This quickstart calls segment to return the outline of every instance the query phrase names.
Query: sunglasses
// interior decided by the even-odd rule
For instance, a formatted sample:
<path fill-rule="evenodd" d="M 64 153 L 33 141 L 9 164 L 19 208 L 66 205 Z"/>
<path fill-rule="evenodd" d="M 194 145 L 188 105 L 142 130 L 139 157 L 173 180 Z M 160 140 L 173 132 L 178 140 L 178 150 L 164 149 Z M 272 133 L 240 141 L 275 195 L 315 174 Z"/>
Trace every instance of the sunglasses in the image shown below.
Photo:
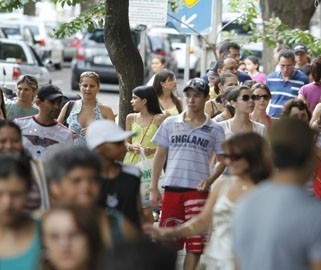
<path fill-rule="evenodd" d="M 254 94 L 255 98 L 254 100 L 258 100 L 262 99 L 262 98 L 266 101 L 270 99 L 270 96 L 266 94 L 262 94 L 264 95 L 255 95 Z"/>
<path fill-rule="evenodd" d="M 225 153 L 221 155 L 226 159 L 229 159 L 231 161 L 237 161 L 243 158 L 243 155 L 239 154 L 231 154 Z"/>
<path fill-rule="evenodd" d="M 20 80 L 23 81 L 21 80 L 26 81 L 29 83 L 37 83 L 37 79 L 35 77 L 28 75 L 22 75 Z"/>
<path fill-rule="evenodd" d="M 187 87 L 189 86 L 193 86 L 199 88 L 203 88 L 204 90 L 205 86 L 205 81 L 203 79 L 195 78 L 196 79 L 192 79 L 188 81 L 186 85 Z"/>
<path fill-rule="evenodd" d="M 250 99 L 255 100 L 256 100 L 256 95 L 243 95 L 242 97 L 241 95 L 241 100 L 245 101 L 249 101 Z"/>

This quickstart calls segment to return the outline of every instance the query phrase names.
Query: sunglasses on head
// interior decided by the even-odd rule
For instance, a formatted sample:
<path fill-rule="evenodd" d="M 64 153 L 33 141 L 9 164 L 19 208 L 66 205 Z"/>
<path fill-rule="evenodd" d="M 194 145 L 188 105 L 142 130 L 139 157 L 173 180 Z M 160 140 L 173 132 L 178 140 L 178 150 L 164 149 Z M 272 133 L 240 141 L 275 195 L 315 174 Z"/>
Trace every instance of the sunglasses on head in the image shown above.
<path fill-rule="evenodd" d="M 226 153 L 222 154 L 223 157 L 230 160 L 231 161 L 237 161 L 243 158 L 243 155 L 239 154 L 231 154 Z"/>
<path fill-rule="evenodd" d="M 37 82 L 36 78 L 32 76 L 28 75 L 23 75 L 21 78 L 21 80 L 26 80 L 24 81 L 31 82 L 32 83 Z"/>
<path fill-rule="evenodd" d="M 241 95 L 241 100 L 245 101 L 249 101 L 250 99 L 255 100 L 256 100 L 256 96 L 254 95 L 243 95 L 242 97 Z"/>
<path fill-rule="evenodd" d="M 187 86 L 191 86 L 200 87 L 204 88 L 205 86 L 205 81 L 201 79 L 195 78 L 196 79 L 192 79 L 187 82 Z"/>
<path fill-rule="evenodd" d="M 267 101 L 268 100 L 270 99 L 270 96 L 266 94 L 262 94 L 264 95 L 254 95 L 255 97 L 254 101 L 255 100 L 259 100 L 263 98 L 263 99 Z"/>

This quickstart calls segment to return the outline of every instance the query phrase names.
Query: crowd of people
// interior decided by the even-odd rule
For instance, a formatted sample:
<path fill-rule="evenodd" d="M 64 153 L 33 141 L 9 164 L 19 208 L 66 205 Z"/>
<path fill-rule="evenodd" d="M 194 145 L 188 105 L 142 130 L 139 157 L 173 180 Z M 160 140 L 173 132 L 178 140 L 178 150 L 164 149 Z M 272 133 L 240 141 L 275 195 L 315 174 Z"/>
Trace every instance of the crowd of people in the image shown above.
<path fill-rule="evenodd" d="M 80 77 L 81 99 L 63 104 L 64 94 L 56 85 L 46 85 L 39 88 L 36 78 L 27 74 L 20 77 L 16 83 L 17 100 L 6 100 L 1 91 L 0 134 L 0 269 L 53 270 L 79 270 L 176 269 L 177 251 L 186 248 L 183 269 L 242 270 L 308 269 L 321 270 L 321 101 L 321 56 L 309 59 L 306 46 L 299 44 L 292 49 L 277 50 L 275 73 L 265 74 L 261 72 L 259 60 L 253 55 L 241 60 L 240 46 L 233 42 L 224 42 L 219 50 L 219 59 L 202 77 L 189 80 L 182 90 L 183 98 L 176 95 L 177 84 L 175 74 L 166 68 L 165 58 L 157 55 L 152 61 L 153 76 L 147 83 L 132 90 L 131 104 L 134 112 L 127 115 L 125 130 L 116 124 L 112 109 L 98 101 L 97 97 L 100 87 L 100 77 L 94 72 L 84 72 Z"/>

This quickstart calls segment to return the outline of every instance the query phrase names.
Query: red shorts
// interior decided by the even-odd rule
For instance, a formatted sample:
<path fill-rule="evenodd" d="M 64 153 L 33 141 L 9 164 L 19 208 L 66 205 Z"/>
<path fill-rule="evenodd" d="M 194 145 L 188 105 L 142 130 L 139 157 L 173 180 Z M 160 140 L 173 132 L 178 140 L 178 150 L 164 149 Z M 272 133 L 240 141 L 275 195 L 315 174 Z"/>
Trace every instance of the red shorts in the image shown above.
<path fill-rule="evenodd" d="M 160 222 L 160 227 L 173 227 L 180 224 L 185 222 L 191 219 L 197 215 L 201 212 L 208 196 L 208 192 L 200 192 L 196 190 L 180 191 L 166 191 L 165 189 L 162 205 L 162 212 Z M 176 246 L 178 250 L 183 249 L 185 243 L 187 252 L 196 253 L 202 253 L 207 239 L 207 234 L 200 235 L 196 235 L 189 237 L 183 238 L 177 241 Z"/>

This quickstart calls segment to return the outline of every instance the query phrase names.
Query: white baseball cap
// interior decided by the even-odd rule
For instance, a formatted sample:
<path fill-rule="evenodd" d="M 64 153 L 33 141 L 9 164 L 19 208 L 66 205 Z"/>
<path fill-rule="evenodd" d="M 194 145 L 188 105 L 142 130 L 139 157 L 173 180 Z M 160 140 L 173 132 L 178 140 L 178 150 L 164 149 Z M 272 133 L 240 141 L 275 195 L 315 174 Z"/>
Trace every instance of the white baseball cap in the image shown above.
<path fill-rule="evenodd" d="M 134 132 L 130 131 L 125 131 L 115 123 L 113 121 L 109 120 L 97 120 L 93 122 L 92 122 L 87 129 L 86 134 L 86 142 L 89 149 L 94 149 L 100 145 L 104 143 L 117 142 L 123 141 L 128 138 L 135 134 Z"/>

